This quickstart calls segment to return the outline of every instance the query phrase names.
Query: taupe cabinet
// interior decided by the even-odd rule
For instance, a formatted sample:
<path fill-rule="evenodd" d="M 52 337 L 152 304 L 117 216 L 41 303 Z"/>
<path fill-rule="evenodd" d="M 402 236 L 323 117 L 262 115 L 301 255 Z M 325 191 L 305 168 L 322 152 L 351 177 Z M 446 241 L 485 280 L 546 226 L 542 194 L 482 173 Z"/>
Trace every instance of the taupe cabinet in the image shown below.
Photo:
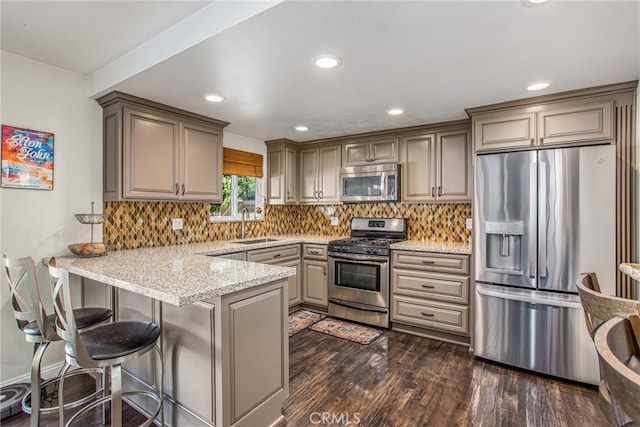
<path fill-rule="evenodd" d="M 267 185 L 268 203 L 276 205 L 292 204 L 297 202 L 296 184 L 297 178 L 297 148 L 285 142 L 267 145 L 267 174 L 268 178 Z"/>
<path fill-rule="evenodd" d="M 392 276 L 391 319 L 394 323 L 408 325 L 429 330 L 469 337 L 469 316 L 470 264 L 468 255 L 394 250 L 392 256 Z"/>
<path fill-rule="evenodd" d="M 296 268 L 296 275 L 292 276 L 288 278 L 288 303 L 289 307 L 301 304 L 301 291 L 302 269 L 300 251 L 300 244 L 292 244 L 294 245 L 280 246 L 271 248 L 251 250 L 246 252 L 246 260 L 250 262 L 277 265 Z"/>
<path fill-rule="evenodd" d="M 402 181 L 402 201 L 407 202 L 452 201 L 471 201 L 471 161 L 470 130 L 466 129 L 413 135 L 403 137 L 401 141 Z"/>
<path fill-rule="evenodd" d="M 339 202 L 340 196 L 339 172 L 341 160 L 341 150 L 340 145 L 334 145 L 332 146 L 324 146 L 308 149 L 303 149 L 299 151 L 299 168 L 300 184 L 299 201 L 306 204 L 315 203 L 332 203 Z"/>
<path fill-rule="evenodd" d="M 289 358 L 287 322 L 288 306 L 285 296 L 285 279 L 181 307 L 160 302 L 147 297 L 120 289 L 115 290 L 104 284 L 83 278 L 83 302 L 85 306 L 111 301 L 110 292 L 115 292 L 117 320 L 145 320 L 154 322 L 161 327 L 164 374 L 164 400 L 165 422 L 167 426 L 246 426 L 267 425 L 281 418 L 281 408 L 289 392 Z M 124 365 L 123 380 L 126 388 L 144 388 L 157 382 L 157 361 L 154 351 Z M 148 399 L 134 396 L 130 399 L 144 411 L 150 411 L 155 404 Z"/>
<path fill-rule="evenodd" d="M 498 150 L 549 146 L 563 144 L 587 143 L 609 141 L 614 138 L 614 110 L 613 101 L 604 99 L 592 100 L 568 101 L 508 109 L 488 113 L 476 114 L 472 116 L 476 151 L 493 151 Z"/>
<path fill-rule="evenodd" d="M 108 201 L 121 200 L 173 200 L 219 202 L 222 198 L 222 165 L 223 129 L 227 123 L 117 92 L 113 92 L 97 100 L 103 108 L 104 132 L 104 199 Z"/>
<path fill-rule="evenodd" d="M 398 163 L 398 137 L 387 137 L 368 141 L 347 142 L 342 145 L 342 166 L 345 167 L 349 166 L 366 165 L 382 163 Z"/>
<path fill-rule="evenodd" d="M 302 303 L 307 304 L 324 307 L 328 307 L 328 276 L 327 245 L 313 244 L 303 244 L 303 296 Z"/>

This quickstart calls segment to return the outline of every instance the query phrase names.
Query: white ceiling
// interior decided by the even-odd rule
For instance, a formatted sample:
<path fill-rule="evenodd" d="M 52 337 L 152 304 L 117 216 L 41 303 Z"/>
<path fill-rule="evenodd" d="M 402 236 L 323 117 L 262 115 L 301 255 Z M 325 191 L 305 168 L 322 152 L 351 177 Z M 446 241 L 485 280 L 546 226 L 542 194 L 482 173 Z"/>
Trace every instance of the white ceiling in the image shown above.
<path fill-rule="evenodd" d="M 90 76 L 87 96 L 97 96 L 115 89 L 230 122 L 229 132 L 262 140 L 285 137 L 300 141 L 465 118 L 464 108 L 640 78 L 640 1 L 552 1 L 534 7 L 518 0 L 493 2 L 479 1 L 362 1 L 340 2 L 319 1 L 251 2 L 233 1 L 199 2 L 147 1 L 139 2 L 6 2 L 2 0 L 2 49 Z M 337 55 L 344 61 L 340 67 L 328 71 L 315 68 L 310 59 L 325 52 Z M 551 88 L 534 93 L 525 91 L 526 84 L 539 80 L 552 80 Z M 224 104 L 210 104 L 202 98 L 207 92 L 219 92 L 228 98 Z M 405 115 L 390 117 L 384 111 L 394 106 L 405 107 Z M 297 124 L 306 124 L 311 130 L 302 134 L 292 129 Z"/>

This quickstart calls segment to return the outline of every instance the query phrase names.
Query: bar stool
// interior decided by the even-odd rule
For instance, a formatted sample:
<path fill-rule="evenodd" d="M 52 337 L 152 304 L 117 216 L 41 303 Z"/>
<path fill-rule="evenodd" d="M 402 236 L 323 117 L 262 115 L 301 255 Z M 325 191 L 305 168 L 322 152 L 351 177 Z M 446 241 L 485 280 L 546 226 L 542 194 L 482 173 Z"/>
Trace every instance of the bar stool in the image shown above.
<path fill-rule="evenodd" d="M 42 392 L 46 387 L 59 379 L 59 377 L 43 382 L 41 378 L 41 360 L 47 348 L 51 342 L 60 341 L 61 337 L 56 333 L 54 324 L 56 315 L 47 315 L 40 297 L 34 260 L 30 257 L 14 259 L 4 255 L 3 259 L 5 274 L 10 288 L 11 304 L 18 328 L 24 333 L 27 342 L 34 343 L 33 354 L 30 374 L 31 378 L 31 391 L 26 394 L 22 401 L 22 408 L 23 412 L 30 414 L 30 425 L 34 427 L 39 425 L 40 414 L 49 414 L 59 411 L 57 406 L 42 408 Z M 85 329 L 108 320 L 113 316 L 113 312 L 105 308 L 84 308 L 74 310 L 73 315 L 79 328 Z M 79 406 L 93 399 L 100 391 L 100 383 L 101 377 L 97 377 L 98 384 L 96 393 L 68 404 L 69 408 Z M 74 374 L 87 373 L 85 370 L 74 372 Z"/>
<path fill-rule="evenodd" d="M 627 313 L 638 313 L 640 306 L 640 301 L 603 294 L 601 292 L 599 282 L 595 273 L 582 273 L 576 283 L 577 288 L 584 311 L 585 320 L 588 331 L 594 340 L 597 331 L 602 324 L 611 319 L 618 314 Z M 624 424 L 625 415 L 619 412 L 612 401 L 607 382 L 605 381 L 601 358 L 599 358 L 600 366 L 600 376 L 601 380 L 599 386 L 600 407 L 611 423 Z"/>
<path fill-rule="evenodd" d="M 66 365 L 61 373 L 59 392 L 59 407 L 64 408 L 64 389 L 65 375 L 70 366 L 85 368 L 109 368 L 110 374 L 111 393 L 88 404 L 70 418 L 66 425 L 64 421 L 64 410 L 60 410 L 60 426 L 68 426 L 80 415 L 110 400 L 111 409 L 111 426 L 118 427 L 122 425 L 122 396 L 127 395 L 146 395 L 159 403 L 155 411 L 142 426 L 147 426 L 154 422 L 156 416 L 160 414 L 161 425 L 164 426 L 164 415 L 162 410 L 163 382 L 163 373 L 162 354 L 157 343 L 160 336 L 160 328 L 155 324 L 144 321 L 119 321 L 101 325 L 87 330 L 79 330 L 75 318 L 71 314 L 73 310 L 69 288 L 69 274 L 66 269 L 57 267 L 55 257 L 49 261 L 49 271 L 54 307 L 57 317 L 57 333 L 66 341 L 65 350 Z M 122 363 L 139 357 L 154 349 L 160 361 L 160 376 L 157 385 L 157 394 L 147 390 L 122 391 Z"/>
<path fill-rule="evenodd" d="M 605 380 L 610 392 L 612 404 L 616 413 L 625 416 L 616 418 L 616 425 L 628 427 L 640 425 L 640 369 L 639 365 L 640 351 L 640 318 L 637 312 L 633 314 L 628 314 L 624 317 L 614 317 L 603 324 L 596 330 L 594 341 Z M 629 423 L 628 419 L 634 420 Z"/>

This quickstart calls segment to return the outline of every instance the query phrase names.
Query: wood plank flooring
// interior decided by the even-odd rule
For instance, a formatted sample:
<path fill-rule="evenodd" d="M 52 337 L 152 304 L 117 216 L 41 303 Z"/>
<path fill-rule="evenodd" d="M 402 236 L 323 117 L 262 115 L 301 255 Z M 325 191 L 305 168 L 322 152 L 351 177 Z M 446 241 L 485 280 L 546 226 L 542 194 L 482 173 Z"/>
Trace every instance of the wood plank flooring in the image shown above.
<path fill-rule="evenodd" d="M 377 427 L 390 426 L 604 426 L 609 424 L 599 407 L 597 389 L 535 375 L 477 359 L 468 354 L 468 348 L 392 331 L 387 332 L 371 345 L 363 346 L 306 329 L 290 339 L 290 396 L 284 408 L 286 426 L 331 425 L 353 425 Z"/>
<path fill-rule="evenodd" d="M 600 410 L 597 389 L 535 375 L 477 359 L 468 354 L 468 348 L 392 331 L 387 332 L 372 344 L 364 346 L 307 329 L 290 338 L 290 396 L 283 409 L 285 420 L 280 426 L 365 426 L 369 427 L 462 426 L 605 426 L 609 423 Z M 29 426 L 29 416 L 22 414 L 2 421 L 2 427 Z M 125 404 L 124 426 L 140 425 L 142 417 Z M 49 427 L 57 426 L 57 417 L 42 417 L 42 426 Z M 78 425 L 89 426 L 100 425 L 98 416 L 83 421 Z M 89 380 L 74 387 L 74 392 L 81 392 L 82 388 L 93 387 Z"/>

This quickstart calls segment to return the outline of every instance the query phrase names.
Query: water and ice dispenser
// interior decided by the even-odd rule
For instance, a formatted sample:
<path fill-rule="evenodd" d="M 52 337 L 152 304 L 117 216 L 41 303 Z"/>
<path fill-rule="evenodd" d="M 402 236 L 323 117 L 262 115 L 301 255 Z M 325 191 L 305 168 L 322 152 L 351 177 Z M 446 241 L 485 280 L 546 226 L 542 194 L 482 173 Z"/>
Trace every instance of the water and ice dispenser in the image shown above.
<path fill-rule="evenodd" d="M 523 252 L 522 248 L 523 242 L 523 230 L 524 226 L 523 221 L 485 221 L 486 247 L 486 270 L 499 273 L 514 274 L 519 275 L 524 274 L 522 258 Z"/>

